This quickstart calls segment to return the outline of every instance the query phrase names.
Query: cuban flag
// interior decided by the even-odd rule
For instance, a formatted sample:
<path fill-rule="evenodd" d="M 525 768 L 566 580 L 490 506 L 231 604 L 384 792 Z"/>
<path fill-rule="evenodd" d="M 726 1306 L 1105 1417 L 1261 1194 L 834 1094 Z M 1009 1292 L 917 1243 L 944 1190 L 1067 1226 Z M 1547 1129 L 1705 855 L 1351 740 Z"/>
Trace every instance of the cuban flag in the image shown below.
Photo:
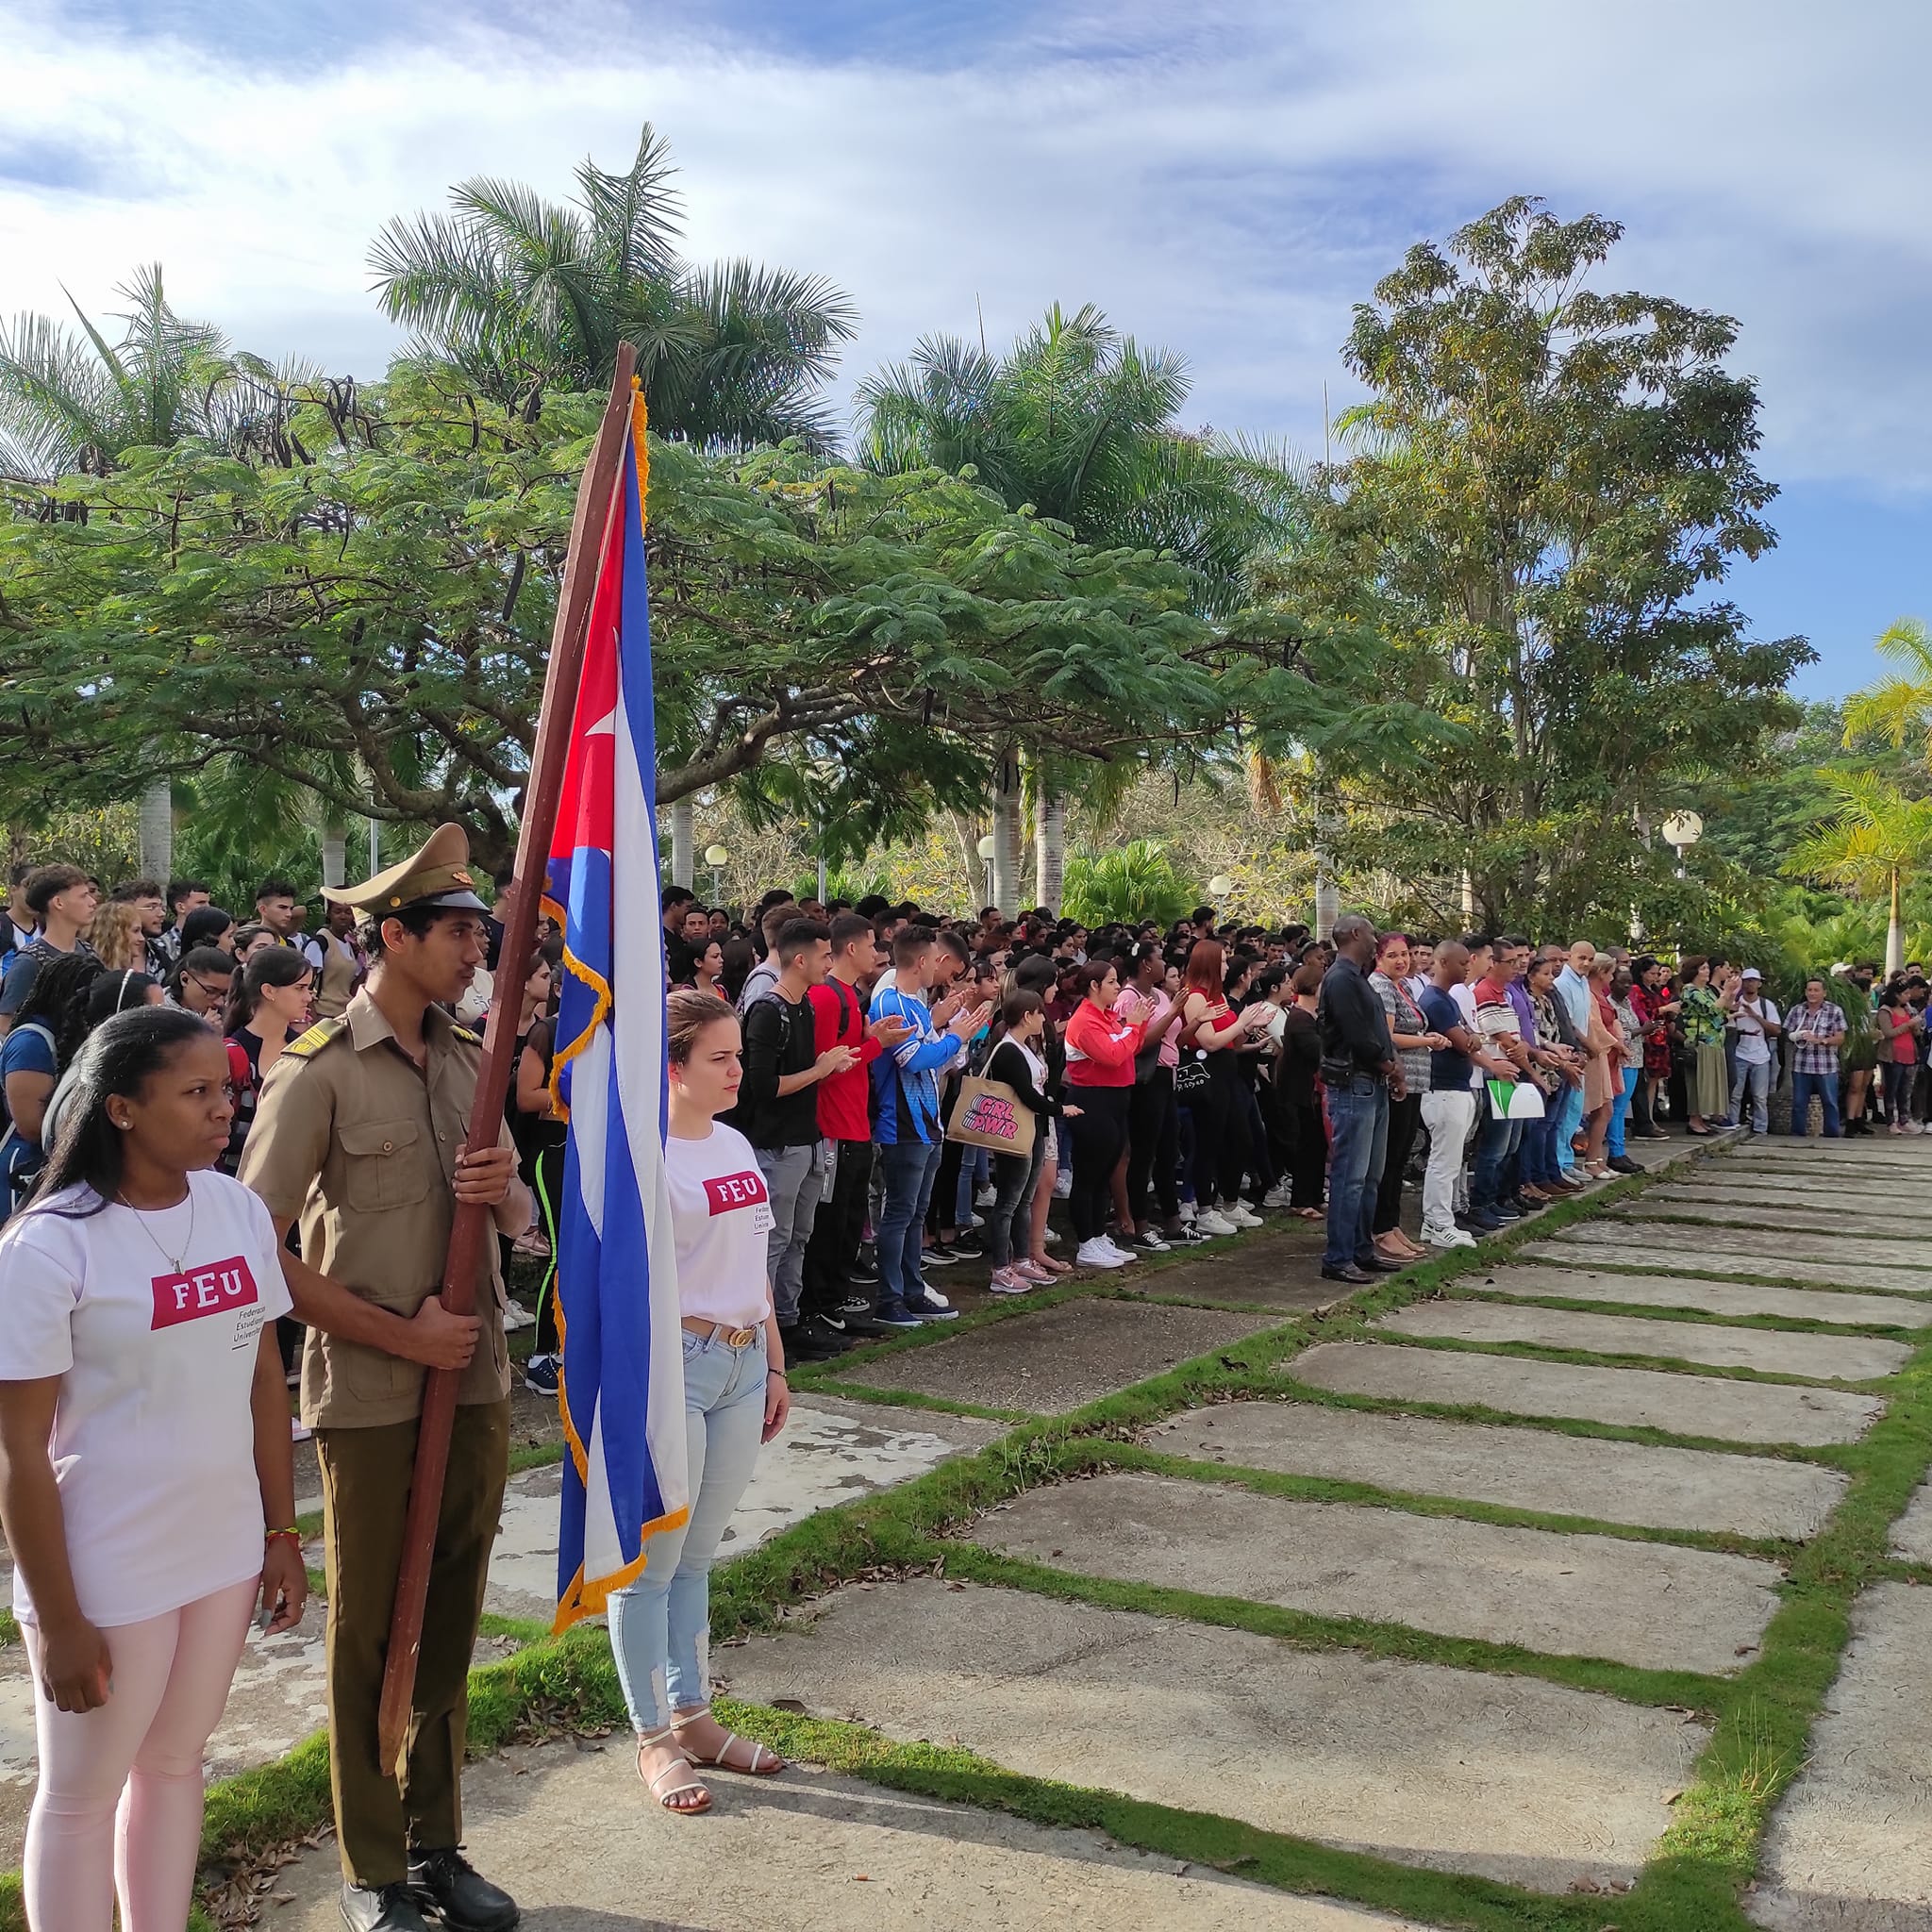
<path fill-rule="evenodd" d="M 618 471 L 599 566 L 559 806 L 546 867 L 543 908 L 562 928 L 565 945 L 552 1087 L 569 1128 L 557 1230 L 557 1317 L 561 1345 L 560 1412 L 568 1447 L 560 1521 L 558 1631 L 606 1607 L 608 1594 L 642 1573 L 654 1533 L 686 1524 L 689 1507 L 679 1301 L 663 1147 L 666 1123 L 665 965 L 655 819 L 655 737 L 644 530 L 648 464 L 642 396 L 633 395 L 631 429 Z"/>

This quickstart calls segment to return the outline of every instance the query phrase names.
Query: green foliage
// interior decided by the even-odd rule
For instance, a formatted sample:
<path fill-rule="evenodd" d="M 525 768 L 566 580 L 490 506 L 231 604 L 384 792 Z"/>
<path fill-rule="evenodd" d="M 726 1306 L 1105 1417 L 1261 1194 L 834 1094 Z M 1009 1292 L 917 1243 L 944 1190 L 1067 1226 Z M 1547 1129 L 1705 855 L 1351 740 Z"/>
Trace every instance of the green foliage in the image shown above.
<path fill-rule="evenodd" d="M 1622 232 L 1596 215 L 1565 225 L 1519 196 L 1456 234 L 1447 250 L 1421 243 L 1357 309 L 1345 358 L 1373 393 L 1342 425 L 1355 455 L 1317 475 L 1285 594 L 1313 631 L 1342 637 L 1367 629 L 1387 640 L 1389 691 L 1435 715 L 1457 747 L 1417 772 L 1330 746 L 1332 770 L 1390 814 L 1379 826 L 1380 863 L 1402 878 L 1455 880 L 1468 868 L 1482 923 L 1571 925 L 1591 916 L 1626 920 L 1634 903 L 1655 929 L 1671 908 L 1669 851 L 1644 842 L 1641 820 L 1661 818 L 1683 783 L 1707 770 L 1740 776 L 1756 759 L 1763 732 L 1796 722 L 1782 687 L 1811 653 L 1802 640 L 1752 642 L 1741 613 L 1713 595 L 1738 558 L 1758 556 L 1774 540 L 1762 514 L 1774 492 L 1753 466 L 1759 437 L 1753 386 L 1724 370 L 1736 329 L 1728 320 L 1661 297 L 1595 293 L 1585 283 Z"/>
<path fill-rule="evenodd" d="M 451 190 L 452 214 L 398 218 L 387 225 L 370 252 L 377 291 L 389 317 L 414 329 L 416 356 L 451 366 L 482 394 L 519 412 L 534 412 L 545 391 L 593 390 L 609 382 L 619 343 L 632 342 L 654 429 L 662 436 L 735 448 L 792 439 L 828 455 L 838 440 L 823 392 L 839 343 L 852 336 L 857 319 L 849 300 L 826 279 L 739 260 L 694 268 L 676 255 L 682 212 L 667 145 L 646 122 L 630 169 L 613 175 L 586 159 L 577 171 L 578 196 L 570 204 L 548 203 L 524 183 L 476 176 Z"/>
<path fill-rule="evenodd" d="M 126 797 L 154 774 L 192 776 L 278 820 L 297 798 L 345 818 L 372 810 L 389 824 L 466 820 L 480 864 L 508 855 L 513 797 L 525 771 L 575 487 L 602 399 L 549 395 L 531 421 L 452 385 L 447 376 L 402 365 L 380 391 L 313 391 L 291 418 L 291 442 L 319 455 L 244 462 L 202 441 L 133 452 L 125 471 L 49 485 L 33 512 L 0 522 L 0 692 L 16 725 L 0 745 L 0 813 Z M 653 440 L 649 534 L 661 803 L 734 778 L 788 744 L 850 776 L 849 796 L 908 807 L 945 797 L 982 744 L 1024 717 L 1039 741 L 1092 756 L 1141 741 L 1150 716 L 1208 728 L 1223 714 L 1213 677 L 1193 657 L 1206 635 L 1181 566 L 1140 552 L 1092 550 L 954 476 L 818 469 L 793 448 L 740 458 Z"/>
<path fill-rule="evenodd" d="M 130 449 L 169 445 L 192 435 L 234 451 L 272 447 L 281 440 L 288 390 L 309 373 L 292 362 L 277 372 L 257 357 L 233 352 L 218 328 L 176 316 L 166 297 L 160 265 L 142 269 L 115 293 L 130 304 L 121 340 L 113 345 L 75 304 L 79 336 L 43 316 L 21 313 L 10 329 L 0 327 L 0 473 L 18 478 L 44 478 L 77 470 L 100 475 L 116 467 Z"/>
<path fill-rule="evenodd" d="M 1090 926 L 1111 923 L 1133 924 L 1151 920 L 1165 927 L 1187 915 L 1202 898 L 1199 884 L 1181 877 L 1158 841 L 1137 840 L 1095 858 L 1080 852 L 1070 856 L 1066 870 L 1063 913 Z"/>

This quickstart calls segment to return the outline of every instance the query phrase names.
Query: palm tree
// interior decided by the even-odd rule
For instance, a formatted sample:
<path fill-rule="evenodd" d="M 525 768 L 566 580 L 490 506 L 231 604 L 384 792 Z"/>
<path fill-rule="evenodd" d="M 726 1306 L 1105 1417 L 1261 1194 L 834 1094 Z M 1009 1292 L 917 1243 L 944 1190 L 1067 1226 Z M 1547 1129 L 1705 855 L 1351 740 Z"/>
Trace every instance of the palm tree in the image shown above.
<path fill-rule="evenodd" d="M 1840 801 L 1831 822 L 1794 847 L 1784 870 L 1867 896 L 1890 894 L 1886 966 L 1889 973 L 1902 968 L 1906 956 L 1901 904 L 1902 879 L 1932 859 L 1932 800 L 1908 798 L 1869 773 L 1830 772 L 1824 775 Z"/>
<path fill-rule="evenodd" d="M 955 335 L 924 337 L 908 362 L 880 369 L 855 391 L 860 462 L 882 473 L 973 467 L 978 481 L 1014 509 L 1027 506 L 1092 546 L 1166 549 L 1192 568 L 1203 612 L 1226 612 L 1242 602 L 1244 564 L 1285 524 L 1292 491 L 1290 472 L 1276 453 L 1225 439 L 1182 431 L 1174 419 L 1191 391 L 1184 358 L 1124 336 L 1091 303 L 1070 316 L 1058 303 L 1001 358 Z M 1035 771 L 1037 891 L 1049 906 L 1066 864 L 1061 793 Z M 1017 767 L 1003 755 L 994 797 L 994 834 L 1002 886 L 1016 870 Z"/>
<path fill-rule="evenodd" d="M 177 316 L 167 300 L 161 267 L 154 263 L 115 291 L 130 307 L 116 318 L 125 325 L 117 344 L 74 303 L 79 334 L 46 316 L 24 312 L 0 332 L 0 471 L 18 480 L 46 480 L 67 473 L 106 475 L 119 466 L 125 452 L 200 437 L 240 453 L 272 440 L 287 418 L 291 397 L 312 372 L 291 363 L 277 371 L 258 357 L 234 352 L 217 327 Z M 172 796 L 169 779 L 158 777 L 144 789 L 139 808 L 142 868 L 165 878 L 172 860 Z"/>
<path fill-rule="evenodd" d="M 577 196 L 566 204 L 546 201 L 525 184 L 481 176 L 451 190 L 451 211 L 389 222 L 370 249 L 377 293 L 389 317 L 412 328 L 416 357 L 451 365 L 491 398 L 533 410 L 545 389 L 590 390 L 608 384 L 620 342 L 633 343 L 654 430 L 664 436 L 734 448 L 794 438 L 824 454 L 838 441 L 822 391 L 857 321 L 850 300 L 827 279 L 737 259 L 697 268 L 677 256 L 683 214 L 667 145 L 646 122 L 632 166 L 623 174 L 607 173 L 587 158 L 576 171 Z"/>
<path fill-rule="evenodd" d="M 1077 853 L 1067 864 L 1066 907 L 1069 915 L 1091 926 L 1113 923 L 1135 924 L 1150 920 L 1164 927 L 1184 917 L 1201 898 L 1198 884 L 1187 881 L 1175 870 L 1162 844 L 1158 841 L 1138 840 L 1093 858 Z"/>
<path fill-rule="evenodd" d="M 1923 619 L 1904 618 L 1895 621 L 1874 641 L 1879 653 L 1907 668 L 1851 696 L 1845 710 L 1845 741 L 1848 745 L 1866 731 L 1878 731 L 1896 748 L 1904 748 L 1908 739 L 1923 737 L 1932 759 L 1932 635 Z"/>

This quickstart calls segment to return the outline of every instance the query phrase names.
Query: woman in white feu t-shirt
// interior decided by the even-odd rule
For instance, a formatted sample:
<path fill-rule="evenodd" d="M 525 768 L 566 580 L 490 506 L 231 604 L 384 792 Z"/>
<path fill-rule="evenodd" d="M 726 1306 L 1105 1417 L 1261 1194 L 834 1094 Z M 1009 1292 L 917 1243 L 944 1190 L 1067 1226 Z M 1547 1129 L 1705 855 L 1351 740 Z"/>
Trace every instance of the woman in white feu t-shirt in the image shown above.
<path fill-rule="evenodd" d="M 708 1810 L 712 1800 L 694 1765 L 769 1776 L 786 1768 L 774 1751 L 724 1730 L 710 1713 L 708 1670 L 709 1574 L 725 1528 L 750 1478 L 760 1444 L 777 1436 L 791 1405 L 766 1263 L 774 1217 L 765 1181 L 748 1140 L 714 1118 L 735 1105 L 741 1078 L 740 1024 L 732 1007 L 714 995 L 680 988 L 667 999 L 668 1125 L 665 1151 L 679 1285 L 691 1498 L 688 1524 L 653 1536 L 643 1574 L 609 1598 L 609 1623 L 616 1665 L 638 1740 L 640 1774 L 663 1808 L 684 1816 Z"/>
<path fill-rule="evenodd" d="M 300 1621 L 308 1591 L 294 1511 L 289 1415 L 275 1320 L 291 1307 L 273 1225 L 258 1199 L 212 1166 L 226 1148 L 232 1111 L 224 1042 L 192 1014 L 149 1007 L 113 1016 L 88 1040 L 71 1073 L 74 1086 L 36 1195 L 0 1234 L 0 1515 L 16 1565 L 14 1598 L 34 1677 L 40 1776 L 25 1836 L 23 1877 L 27 1923 L 61 1932 L 110 1932 L 117 1889 L 123 1926 L 185 1927 L 201 1838 L 204 1746 L 219 1720 L 258 1597 L 272 1633 Z"/>

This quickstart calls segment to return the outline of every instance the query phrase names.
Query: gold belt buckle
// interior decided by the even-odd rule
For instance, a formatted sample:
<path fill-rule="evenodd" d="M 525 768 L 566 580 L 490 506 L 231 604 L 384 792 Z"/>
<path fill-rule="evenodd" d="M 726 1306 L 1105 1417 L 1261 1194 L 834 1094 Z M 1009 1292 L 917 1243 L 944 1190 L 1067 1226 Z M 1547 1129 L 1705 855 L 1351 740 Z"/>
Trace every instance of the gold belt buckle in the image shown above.
<path fill-rule="evenodd" d="M 727 1346 L 736 1349 L 741 1349 L 750 1345 L 759 1331 L 755 1327 L 743 1327 L 727 1331 L 724 1337 Z"/>

